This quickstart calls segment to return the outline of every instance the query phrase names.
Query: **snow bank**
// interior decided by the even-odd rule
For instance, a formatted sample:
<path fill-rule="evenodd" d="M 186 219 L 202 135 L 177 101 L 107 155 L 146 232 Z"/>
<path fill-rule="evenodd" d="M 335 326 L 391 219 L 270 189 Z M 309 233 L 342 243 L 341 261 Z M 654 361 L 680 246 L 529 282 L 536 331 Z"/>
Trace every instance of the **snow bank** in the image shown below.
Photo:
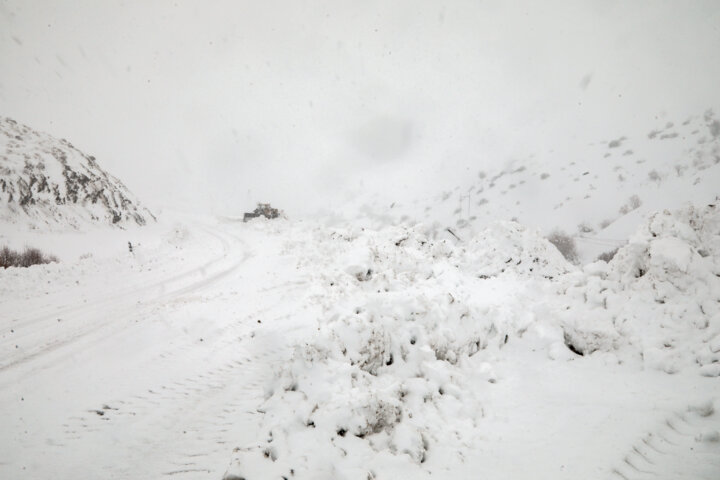
<path fill-rule="evenodd" d="M 469 373 L 493 383 L 497 380 L 491 365 L 474 357 L 487 347 L 502 348 L 509 338 L 525 331 L 535 318 L 518 309 L 506 308 L 507 300 L 493 295 L 487 284 L 508 282 L 519 277 L 545 279 L 573 269 L 544 238 L 515 224 L 505 223 L 494 226 L 464 244 L 422 225 L 411 228 L 392 227 L 377 231 L 358 229 L 315 230 L 305 236 L 294 232 L 288 250 L 301 250 L 300 266 L 314 269 L 314 288 L 307 293 L 310 302 L 321 306 L 316 336 L 296 346 L 292 359 L 268 386 L 263 407 L 265 438 L 259 443 L 238 449 L 225 479 L 281 477 L 310 478 L 358 478 L 395 477 L 412 471 L 413 478 L 427 478 L 436 464 L 446 464 L 451 458 L 461 459 L 472 443 L 484 414 L 481 401 L 467 386 Z"/>
<path fill-rule="evenodd" d="M 698 366 L 702 374 L 713 376 L 720 374 L 720 356 L 713 350 L 720 334 L 720 213 L 714 204 L 701 208 L 689 206 L 676 212 L 666 211 L 654 214 L 640 227 L 627 246 L 620 249 L 608 266 L 594 264 L 586 267 L 584 275 L 567 288 L 566 293 L 571 306 L 558 314 L 562 318 L 568 342 L 584 353 L 615 350 L 639 355 L 645 366 L 673 373 L 689 366 Z"/>
<path fill-rule="evenodd" d="M 541 237 L 537 230 L 527 228 L 515 222 L 499 222 L 490 226 L 471 239 L 468 243 L 467 249 L 463 259 L 465 268 L 473 271 L 483 277 L 495 276 L 509 271 L 518 274 L 540 276 L 550 279 L 569 272 L 575 269 L 562 256 L 560 252 L 548 241 Z"/>
<path fill-rule="evenodd" d="M 462 462 L 481 434 L 484 415 L 483 380 L 488 389 L 501 380 L 493 369 L 494 354 L 511 342 L 521 348 L 544 351 L 551 360 L 570 361 L 598 352 L 606 362 L 630 362 L 671 373 L 690 368 L 708 377 L 720 375 L 720 216 L 715 206 L 654 214 L 610 263 L 596 262 L 578 270 L 537 232 L 511 222 L 496 223 L 471 238 L 461 240 L 434 226 L 389 227 L 376 231 L 358 227 L 297 229 L 289 233 L 285 253 L 297 255 L 297 268 L 309 271 L 313 279 L 306 301 L 318 311 L 316 335 L 296 345 L 291 360 L 268 383 L 262 408 L 264 439 L 237 449 L 225 479 L 273 477 L 370 479 L 400 477 L 427 478 L 450 463 Z"/>

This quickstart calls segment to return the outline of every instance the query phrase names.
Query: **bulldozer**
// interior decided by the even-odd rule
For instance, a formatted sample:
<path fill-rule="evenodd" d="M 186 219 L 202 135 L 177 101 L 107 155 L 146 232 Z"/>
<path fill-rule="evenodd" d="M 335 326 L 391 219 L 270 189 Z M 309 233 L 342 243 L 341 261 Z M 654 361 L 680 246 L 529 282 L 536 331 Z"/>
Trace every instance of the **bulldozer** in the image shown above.
<path fill-rule="evenodd" d="M 243 223 L 255 218 L 262 216 L 269 219 L 275 219 L 280 215 L 280 211 L 278 209 L 274 208 L 268 203 L 258 203 L 257 206 L 253 212 L 245 212 L 243 218 Z"/>

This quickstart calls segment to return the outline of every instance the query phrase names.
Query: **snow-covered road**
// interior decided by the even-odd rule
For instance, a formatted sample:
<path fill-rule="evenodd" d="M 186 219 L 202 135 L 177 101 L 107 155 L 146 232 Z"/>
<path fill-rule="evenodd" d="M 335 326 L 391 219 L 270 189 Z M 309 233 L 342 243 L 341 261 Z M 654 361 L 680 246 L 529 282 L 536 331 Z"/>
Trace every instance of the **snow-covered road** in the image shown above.
<path fill-rule="evenodd" d="M 183 244 L 181 257 L 165 248 L 144 252 L 136 246 L 136 256 L 125 259 L 136 264 L 131 269 L 109 262 L 86 260 L 84 270 L 75 277 L 63 265 L 50 265 L 42 277 L 54 278 L 51 285 L 19 283 L 12 287 L 18 294 L 4 296 L 0 368 L 0 429 L 3 433 L 3 447 L 0 451 L 0 478 L 41 475 L 50 478 L 158 478 L 163 474 L 214 473 L 207 478 L 221 478 L 235 444 L 254 438 L 253 422 L 262 393 L 259 383 L 283 357 L 285 338 L 276 330 L 265 331 L 261 318 L 276 326 L 293 306 L 293 288 L 285 285 L 294 273 L 277 261 L 276 246 L 263 239 L 263 258 L 255 256 L 251 242 L 228 229 L 215 226 L 192 229 L 192 240 Z M 275 294 L 273 285 L 283 290 L 284 302 L 273 305 Z"/>
<path fill-rule="evenodd" d="M 395 229 L 380 233 L 283 222 L 239 222 L 223 219 L 191 222 L 158 238 L 137 241 L 134 251 L 0 273 L 1 314 L 0 319 L 0 478 L 131 479 L 314 478 L 474 478 L 507 479 L 647 478 L 720 479 L 720 391 L 717 377 L 705 377 L 683 367 L 674 375 L 646 367 L 632 348 L 577 357 L 564 346 L 555 314 L 572 295 L 554 296 L 560 288 L 546 279 L 564 268 L 528 234 L 511 229 L 493 233 L 504 253 L 513 256 L 514 271 L 502 274 L 510 263 L 467 246 L 455 247 L 441 239 L 428 240 L 418 231 Z M 466 275 L 465 268 L 480 269 L 484 275 Z M 547 264 L 531 261 L 538 254 Z"/>
<path fill-rule="evenodd" d="M 89 289 L 81 289 L 77 292 L 64 290 L 57 291 L 38 308 L 38 296 L 5 302 L 13 319 L 10 325 L 14 334 L 11 338 L 25 346 L 16 353 L 3 358 L 0 364 L 0 371 L 20 363 L 27 362 L 38 356 L 47 361 L 54 361 L 50 354 L 55 350 L 64 350 L 71 353 L 84 337 L 90 337 L 90 341 L 95 341 L 98 332 L 108 328 L 125 328 L 127 322 L 134 322 L 137 316 L 144 313 L 143 307 L 170 301 L 174 298 L 200 291 L 211 286 L 234 271 L 251 256 L 249 248 L 236 237 L 205 230 L 207 240 L 205 244 L 213 254 L 212 258 L 202 259 L 190 269 L 180 270 L 182 266 L 165 264 L 140 272 L 128 271 L 115 275 L 104 274 L 101 278 L 82 279 L 86 283 L 91 281 Z M 173 268 L 178 269 L 178 273 L 173 273 Z M 237 254 L 245 252 L 242 257 Z"/>

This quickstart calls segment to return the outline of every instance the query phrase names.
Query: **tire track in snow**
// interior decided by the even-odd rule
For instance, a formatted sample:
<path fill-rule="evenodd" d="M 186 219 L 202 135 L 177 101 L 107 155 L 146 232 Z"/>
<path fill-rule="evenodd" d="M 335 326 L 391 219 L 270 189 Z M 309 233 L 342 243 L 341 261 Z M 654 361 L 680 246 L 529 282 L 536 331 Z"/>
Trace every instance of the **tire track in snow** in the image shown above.
<path fill-rule="evenodd" d="M 163 289 L 166 284 L 181 281 L 190 276 L 200 274 L 209 267 L 224 260 L 227 256 L 230 244 L 227 240 L 208 227 L 201 226 L 197 228 L 218 241 L 222 250 L 221 255 L 215 255 L 199 264 L 173 275 L 163 274 L 161 270 L 174 267 L 181 263 L 182 259 L 162 255 L 163 252 L 156 249 L 143 254 L 152 256 L 151 260 L 140 264 L 140 270 L 124 271 L 121 275 L 114 271 L 110 293 L 104 284 L 101 289 L 84 293 L 95 296 L 102 293 L 102 297 L 83 301 L 82 305 L 72 304 L 54 305 L 56 301 L 35 310 L 35 315 L 24 319 L 15 319 L 11 325 L 15 328 L 21 328 L 31 325 L 36 322 L 65 316 L 69 313 L 75 313 L 83 309 L 90 309 L 101 306 L 111 304 L 131 296 L 136 296 L 150 290 Z M 96 266 L 98 273 L 109 266 L 100 264 Z M 136 261 L 128 258 L 125 264 L 131 264 Z M 133 286 L 127 288 L 128 283 Z"/>
<path fill-rule="evenodd" d="M 255 408 L 263 399 L 263 382 L 272 371 L 280 366 L 289 352 L 286 342 L 271 332 L 253 336 L 248 350 L 239 349 L 235 335 L 222 335 L 226 340 L 215 348 L 216 355 L 225 357 L 221 363 L 205 364 L 200 370 L 181 378 L 165 382 L 140 394 L 108 401 L 100 410 L 86 410 L 83 415 L 74 417 L 65 422 L 66 430 L 62 443 L 73 450 L 73 442 L 97 445 L 108 439 L 119 439 L 124 447 L 122 453 L 134 452 L 133 458 L 123 459 L 122 464 L 134 465 L 135 471 L 123 471 L 120 478 L 135 478 L 139 475 L 144 477 L 205 478 L 212 473 L 219 479 L 235 446 L 254 438 L 260 426 L 260 416 Z"/>
<path fill-rule="evenodd" d="M 225 261 L 229 255 L 231 244 L 226 238 L 207 228 L 202 229 L 221 243 L 222 253 L 212 259 L 190 269 L 165 278 L 154 279 L 147 283 L 134 286 L 128 289 L 120 289 L 109 295 L 105 295 L 99 299 L 89 301 L 79 305 L 46 308 L 47 311 L 35 316 L 14 322 L 12 326 L 17 329 L 26 327 L 38 322 L 84 312 L 110 306 L 125 299 L 143 294 L 150 290 L 161 290 L 161 294 L 166 289 L 168 284 L 179 282 L 200 275 L 204 275 L 206 271 Z M 121 279 L 115 279 L 115 283 L 132 283 L 141 275 L 138 271 L 133 273 Z"/>
<path fill-rule="evenodd" d="M 213 322 L 212 333 L 200 344 L 191 334 L 178 336 L 180 343 L 162 343 L 144 345 L 132 365 L 133 374 L 142 373 L 140 382 L 109 389 L 106 395 L 96 393 L 92 384 L 81 383 L 82 391 L 90 393 L 90 400 L 75 394 L 72 387 L 57 413 L 46 413 L 33 423 L 29 434 L 22 418 L 31 416 L 33 407 L 48 407 L 47 402 L 33 395 L 33 405 L 24 402 L 8 420 L 8 431 L 23 438 L 6 458 L 12 460 L 4 469 L 13 478 L 39 454 L 45 459 L 32 467 L 38 474 L 60 479 L 78 478 L 77 472 L 89 466 L 79 478 L 221 478 L 234 448 L 256 440 L 261 416 L 255 409 L 262 399 L 264 381 L 290 352 L 284 339 L 293 329 L 280 326 L 297 310 L 286 292 L 284 302 L 277 303 L 277 292 L 291 290 L 291 296 L 303 296 L 301 283 L 280 284 L 288 275 L 277 276 L 277 267 L 286 268 L 294 275 L 295 269 L 282 261 L 275 265 L 262 258 L 250 262 L 249 270 L 261 273 L 258 278 L 233 273 L 252 257 L 243 239 L 252 244 L 253 235 L 234 240 L 228 231 L 228 249 L 232 249 L 227 261 L 235 260 L 236 264 L 210 272 L 206 278 L 166 293 L 148 302 L 138 304 L 129 299 L 127 305 L 113 305 L 97 319 L 92 317 L 97 311 L 78 313 L 79 334 L 65 345 L 39 353 L 36 358 L 3 370 L 0 381 L 12 395 L 13 383 L 23 378 L 39 376 L 49 378 L 56 373 L 66 379 L 65 369 L 92 372 L 94 367 L 76 363 L 78 358 L 86 359 L 106 345 L 117 350 L 119 345 L 129 345 L 128 354 L 133 354 L 132 337 L 139 334 L 165 331 L 165 319 L 149 320 L 158 315 L 167 316 L 167 322 L 180 322 L 169 330 L 176 333 L 183 324 L 194 329 L 198 320 L 171 312 L 184 310 L 183 303 L 215 303 L 221 308 L 251 299 L 251 308 L 241 308 L 243 320 L 225 321 L 232 313 L 223 309 L 223 322 Z M 122 365 L 112 357 L 106 376 L 122 374 Z M 82 464 L 74 466 L 67 463 L 66 453 L 71 453 Z M 49 390 L 64 395 L 62 384 Z M 176 303 L 177 307 L 166 313 L 164 307 Z M 247 338 L 251 329 L 257 331 L 252 340 Z M 201 291 L 197 298 L 187 296 Z M 23 387 L 17 394 L 28 394 Z M 105 323 L 95 328 L 96 320 Z M 80 400 L 79 406 L 68 400 Z M 217 309 L 202 307 L 205 312 Z"/>
<path fill-rule="evenodd" d="M 184 279 L 190 279 L 200 273 L 203 278 L 164 292 L 143 302 L 124 304 L 124 301 L 133 300 L 133 296 L 143 291 L 142 288 L 133 290 L 125 295 L 98 302 L 92 305 L 84 304 L 64 311 L 64 316 L 72 316 L 75 323 L 87 317 L 106 318 L 106 321 L 83 322 L 79 331 L 75 331 L 62 338 L 55 338 L 41 345 L 25 348 L 22 355 L 9 357 L 0 362 L 0 373 L 11 368 L 28 362 L 78 341 L 112 325 L 124 329 L 131 319 L 138 315 L 140 307 L 155 304 L 198 291 L 221 280 L 234 272 L 253 255 L 242 240 L 235 236 L 219 234 L 207 231 L 213 236 L 220 240 L 223 247 L 223 255 L 191 271 L 171 277 L 168 281 L 156 282 L 155 286 L 162 285 Z M 216 272 L 208 274 L 208 270 L 214 270 L 218 264 L 226 262 L 231 252 L 232 245 L 228 237 L 244 247 L 242 257 Z M 59 315 L 53 314 L 34 319 L 31 323 L 37 323 L 43 320 L 52 321 Z"/>
<path fill-rule="evenodd" d="M 685 412 L 675 412 L 666 418 L 658 428 L 653 431 L 645 433 L 639 440 L 634 443 L 616 467 L 611 470 L 614 480 L 647 480 L 651 479 L 680 480 L 715 480 L 720 478 L 720 413 L 716 412 L 711 401 L 699 406 L 689 406 Z"/>

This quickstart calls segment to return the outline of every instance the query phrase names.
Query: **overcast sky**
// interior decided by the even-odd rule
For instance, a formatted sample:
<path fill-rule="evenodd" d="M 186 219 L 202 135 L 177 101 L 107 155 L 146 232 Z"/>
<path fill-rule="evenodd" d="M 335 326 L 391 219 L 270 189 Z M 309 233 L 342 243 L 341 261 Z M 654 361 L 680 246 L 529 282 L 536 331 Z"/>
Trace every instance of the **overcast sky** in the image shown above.
<path fill-rule="evenodd" d="M 188 205 L 216 211 L 243 210 L 250 201 L 267 200 L 296 213 L 349 195 L 392 187 L 414 193 L 451 180 L 459 172 L 490 167 L 570 139 L 598 140 L 649 126 L 658 114 L 682 117 L 720 106 L 720 11 L 719 1 L 432 1 L 428 0 L 364 1 L 0 0 L 0 114 L 68 140 L 90 154 L 150 205 Z"/>

